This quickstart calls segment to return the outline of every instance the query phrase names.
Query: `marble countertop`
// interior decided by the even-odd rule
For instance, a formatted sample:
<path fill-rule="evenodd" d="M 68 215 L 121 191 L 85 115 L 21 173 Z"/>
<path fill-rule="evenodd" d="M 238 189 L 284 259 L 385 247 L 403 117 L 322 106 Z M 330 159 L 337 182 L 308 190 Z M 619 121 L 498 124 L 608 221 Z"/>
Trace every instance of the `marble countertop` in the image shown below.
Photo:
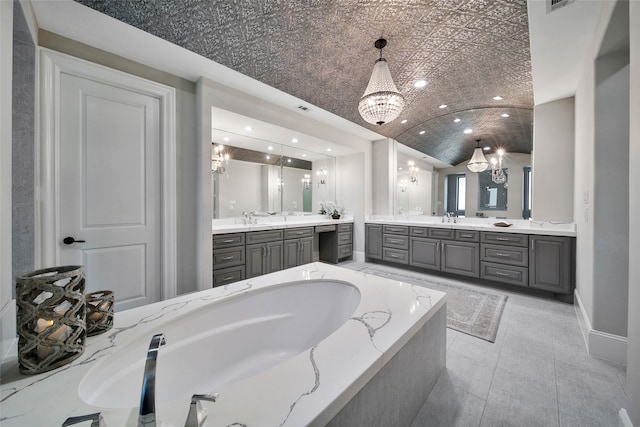
<path fill-rule="evenodd" d="M 456 222 L 453 222 L 453 218 L 449 219 L 449 222 L 441 217 L 423 216 L 385 215 L 370 215 L 365 219 L 365 223 L 416 226 L 437 228 L 460 229 L 512 233 L 559 236 L 574 237 L 577 235 L 576 230 L 576 223 L 570 222 L 537 221 L 525 220 L 509 220 L 490 218 L 455 218 Z M 501 227 L 493 224 L 500 221 L 507 222 L 512 225 L 506 227 Z"/>
<path fill-rule="evenodd" d="M 282 229 L 297 227 L 338 224 L 341 223 L 353 223 L 354 219 L 352 215 L 343 215 L 340 219 L 335 220 L 325 215 L 318 215 L 296 216 L 278 216 L 256 217 L 257 224 L 243 224 L 241 219 L 214 220 L 212 223 L 212 235 L 229 233 L 244 232 L 260 231 Z"/>
<path fill-rule="evenodd" d="M 18 372 L 17 358 L 7 360 L 2 364 L 0 413 L 3 427 L 26 426 L 60 426 L 67 417 L 101 412 L 107 426 L 135 426 L 137 422 L 137 408 L 107 409 L 94 407 L 82 401 L 78 395 L 78 386 L 91 367 L 114 352 L 121 350 L 130 340 L 147 340 L 165 324 L 192 311 L 234 296 L 284 283 L 317 279 L 337 279 L 353 284 L 361 293 L 360 304 L 350 319 L 333 333 L 312 348 L 252 377 L 241 380 L 217 390 L 193 390 L 200 393 L 220 392 L 219 400 L 214 403 L 205 402 L 209 426 L 245 425 L 250 426 L 266 425 L 277 426 L 325 425 L 397 352 L 445 303 L 446 295 L 441 292 L 321 263 L 313 263 L 211 289 L 181 296 L 165 301 L 117 313 L 113 329 L 101 335 L 87 338 L 84 355 L 65 366 L 39 375 L 23 375 Z M 157 404 L 157 415 L 161 426 L 183 426 L 187 415 L 190 399 L 179 399 L 173 402 Z M 211 359 L 215 364 L 215 355 Z"/>

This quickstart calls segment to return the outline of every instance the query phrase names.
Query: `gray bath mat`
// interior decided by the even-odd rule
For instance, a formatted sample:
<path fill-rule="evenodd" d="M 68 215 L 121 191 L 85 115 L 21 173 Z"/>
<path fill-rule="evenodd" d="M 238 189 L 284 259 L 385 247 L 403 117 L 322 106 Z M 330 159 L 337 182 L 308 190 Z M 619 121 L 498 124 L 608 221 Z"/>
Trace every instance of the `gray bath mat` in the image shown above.
<path fill-rule="evenodd" d="M 353 262 L 343 264 L 339 266 L 356 270 L 366 274 L 370 274 L 442 291 L 448 293 L 447 306 L 447 327 L 482 339 L 491 342 L 495 341 L 496 336 L 502 313 L 506 304 L 507 296 L 483 291 L 472 287 L 443 282 L 425 274 L 401 271 L 373 265 Z"/>

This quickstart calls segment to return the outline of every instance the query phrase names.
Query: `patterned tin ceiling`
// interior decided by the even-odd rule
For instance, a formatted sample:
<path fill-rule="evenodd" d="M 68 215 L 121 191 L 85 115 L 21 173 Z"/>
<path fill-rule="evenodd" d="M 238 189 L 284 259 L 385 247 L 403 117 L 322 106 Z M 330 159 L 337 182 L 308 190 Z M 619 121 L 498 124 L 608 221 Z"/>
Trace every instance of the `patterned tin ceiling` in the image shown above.
<path fill-rule="evenodd" d="M 152 0 L 75 0 L 80 3 L 157 36 L 283 91 L 321 108 L 450 164 L 457 164 L 470 158 L 477 138 L 482 140 L 482 145 L 505 146 L 508 151 L 529 153 L 532 148 L 533 95 L 526 0 Z M 387 59 L 394 81 L 405 97 L 405 110 L 397 120 L 382 126 L 369 125 L 358 115 L 357 104 L 367 85 L 378 52 L 373 45 L 380 36 L 389 41 L 382 55 Z M 417 89 L 413 84 L 422 78 L 428 82 L 425 88 Z M 462 133 L 465 128 L 473 129 L 471 134 Z M 502 96 L 503 100 L 493 100 L 496 95 Z"/>

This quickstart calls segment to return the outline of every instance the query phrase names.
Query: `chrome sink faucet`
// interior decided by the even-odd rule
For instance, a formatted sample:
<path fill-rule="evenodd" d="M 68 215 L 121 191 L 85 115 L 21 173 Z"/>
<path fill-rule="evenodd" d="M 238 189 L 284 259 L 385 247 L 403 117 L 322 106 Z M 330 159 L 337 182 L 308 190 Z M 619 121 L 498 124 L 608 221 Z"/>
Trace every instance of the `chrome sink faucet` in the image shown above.
<path fill-rule="evenodd" d="M 153 336 L 150 343 L 147 355 L 144 372 L 138 421 L 138 427 L 156 426 L 155 401 L 155 384 L 156 362 L 159 347 L 166 344 L 165 336 L 161 333 Z"/>
<path fill-rule="evenodd" d="M 203 427 L 207 416 L 206 412 L 200 403 L 200 401 L 216 402 L 219 393 L 213 393 L 211 394 L 194 394 L 191 401 L 190 406 L 189 412 L 185 423 L 185 427 Z"/>

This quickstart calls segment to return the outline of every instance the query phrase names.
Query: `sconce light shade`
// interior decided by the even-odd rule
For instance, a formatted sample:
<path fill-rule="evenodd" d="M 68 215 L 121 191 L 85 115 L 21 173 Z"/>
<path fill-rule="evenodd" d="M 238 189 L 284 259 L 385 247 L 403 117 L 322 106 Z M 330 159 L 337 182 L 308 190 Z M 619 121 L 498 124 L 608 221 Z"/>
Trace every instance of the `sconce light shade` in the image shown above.
<path fill-rule="evenodd" d="M 387 44 L 386 39 L 380 39 L 375 42 L 375 47 L 380 50 L 380 57 L 376 60 L 370 80 L 366 89 L 358 104 L 359 113 L 366 122 L 379 125 L 392 121 L 397 118 L 402 111 L 405 104 L 404 97 L 398 90 L 392 78 L 386 61 L 382 56 L 382 50 Z"/>
<path fill-rule="evenodd" d="M 476 140 L 477 145 L 470 160 L 467 165 L 467 168 L 472 172 L 478 173 L 483 171 L 487 169 L 489 165 L 489 163 L 484 155 L 483 151 L 480 147 L 480 139 Z"/>

